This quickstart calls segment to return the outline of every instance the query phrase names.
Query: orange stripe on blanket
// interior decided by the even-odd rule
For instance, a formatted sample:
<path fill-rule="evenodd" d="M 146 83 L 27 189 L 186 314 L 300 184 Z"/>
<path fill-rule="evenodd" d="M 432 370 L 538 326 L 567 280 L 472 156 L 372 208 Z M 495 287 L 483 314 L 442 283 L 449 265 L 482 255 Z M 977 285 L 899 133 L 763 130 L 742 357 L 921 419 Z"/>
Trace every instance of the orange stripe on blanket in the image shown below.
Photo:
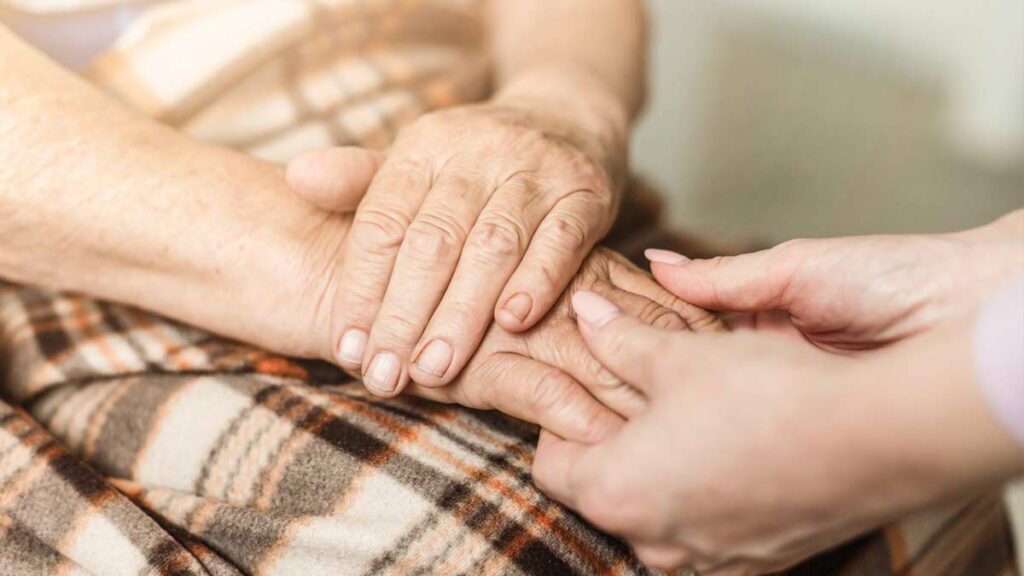
<path fill-rule="evenodd" d="M 512 502 L 520 506 L 524 513 L 531 517 L 537 525 L 553 531 L 568 544 L 593 573 L 608 574 L 612 567 L 602 565 L 598 556 L 592 551 L 575 535 L 557 524 L 548 512 L 543 511 L 535 504 L 523 497 L 521 491 L 513 488 L 509 485 L 500 481 L 492 475 L 488 477 L 486 471 L 468 466 L 464 461 L 452 457 L 451 453 L 428 441 L 421 435 L 416 437 L 417 444 L 442 461 L 468 476 L 468 479 L 484 480 L 484 484 L 507 498 Z M 377 410 L 372 410 L 364 404 L 355 402 L 338 395 L 336 402 L 368 417 L 386 428 L 396 431 L 405 427 L 394 419 Z M 524 543 L 515 541 L 509 544 L 520 546 Z M 550 510 L 561 510 L 552 506 Z M 527 526 L 535 526 L 527 522 Z"/>

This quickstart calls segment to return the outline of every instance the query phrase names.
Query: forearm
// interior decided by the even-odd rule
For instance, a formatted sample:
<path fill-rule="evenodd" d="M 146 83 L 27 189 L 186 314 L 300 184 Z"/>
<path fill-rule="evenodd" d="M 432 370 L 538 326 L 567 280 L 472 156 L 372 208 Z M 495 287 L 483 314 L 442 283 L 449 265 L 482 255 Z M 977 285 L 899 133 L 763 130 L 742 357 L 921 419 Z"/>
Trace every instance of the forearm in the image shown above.
<path fill-rule="evenodd" d="M 253 320 L 237 316 L 259 309 L 245 283 L 268 280 L 299 269 L 301 263 L 288 261 L 301 253 L 297 244 L 323 228 L 325 216 L 287 193 L 281 169 L 226 150 L 198 143 L 132 112 L 41 57 L 0 28 L 0 77 L 0 155 L 5 161 L 0 173 L 0 277 L 19 282 L 45 285 L 136 305 L 239 338 L 258 341 Z M 341 242 L 344 225 L 331 225 Z M 275 303 L 260 302 L 271 311 Z"/>
<path fill-rule="evenodd" d="M 639 0 L 490 0 L 490 29 L 499 91 L 530 94 L 564 100 L 567 111 L 588 105 L 627 127 L 640 110 L 645 96 L 647 29 L 643 3 Z"/>

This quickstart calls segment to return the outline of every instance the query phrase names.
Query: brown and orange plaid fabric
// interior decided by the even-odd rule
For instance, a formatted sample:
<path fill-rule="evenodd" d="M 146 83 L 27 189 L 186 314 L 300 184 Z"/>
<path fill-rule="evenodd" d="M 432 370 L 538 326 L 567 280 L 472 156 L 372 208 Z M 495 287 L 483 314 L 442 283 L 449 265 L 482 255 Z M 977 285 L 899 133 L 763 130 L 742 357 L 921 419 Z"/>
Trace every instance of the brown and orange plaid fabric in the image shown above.
<path fill-rule="evenodd" d="M 30 288 L 0 285 L 0 345 L 5 403 L 0 403 L 0 574 L 645 574 L 625 546 L 544 497 L 531 483 L 530 466 L 536 434 L 533 428 L 501 415 L 409 399 L 378 401 L 329 365 L 282 358 L 127 307 Z M 894 526 L 807 563 L 792 574 L 839 575 L 951 574 L 1011 575 L 1011 548 L 1003 506 L 993 497 L 951 514 L 939 514 Z"/>
<path fill-rule="evenodd" d="M 0 540 L 0 574 L 304 574 L 645 574 L 625 546 L 539 494 L 529 477 L 536 430 L 505 416 L 410 399 L 377 401 L 331 366 L 280 357 L 124 306 L 0 283 Z M 385 147 L 400 127 L 430 109 L 483 98 L 488 86 L 478 0 L 174 0 L 153 6 L 85 76 L 132 106 L 197 137 L 280 162 L 317 146 L 348 144 Z M 954 512 L 932 514 L 865 537 L 791 571 L 798 575 L 1010 575 L 1011 549 L 1003 506 L 993 497 Z M 647 195 L 634 195 L 609 243 L 628 255 L 647 245 L 673 246 L 679 240 L 656 229 L 657 204 Z M 91 8 L 114 0 L 0 0 L 39 13 Z M 698 256 L 701 249 L 688 242 L 679 249 Z"/>
<path fill-rule="evenodd" d="M 376 401 L 330 366 L 286 360 L 124 307 L 26 288 L 6 287 L 0 290 L 0 332 L 6 353 L 6 394 L 21 407 L 0 406 L 0 571 L 9 574 L 77 573 L 102 574 L 394 574 L 635 573 L 640 569 L 621 544 L 590 529 L 575 516 L 545 499 L 531 485 L 529 468 L 535 431 L 501 416 L 405 399 L 393 402 Z"/>

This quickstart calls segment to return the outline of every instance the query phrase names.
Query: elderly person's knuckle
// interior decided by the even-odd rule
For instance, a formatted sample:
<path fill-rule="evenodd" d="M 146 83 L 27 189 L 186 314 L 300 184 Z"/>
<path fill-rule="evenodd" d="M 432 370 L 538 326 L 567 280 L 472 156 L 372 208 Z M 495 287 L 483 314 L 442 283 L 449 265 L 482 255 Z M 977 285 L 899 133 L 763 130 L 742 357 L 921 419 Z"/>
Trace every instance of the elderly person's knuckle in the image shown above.
<path fill-rule="evenodd" d="M 506 177 L 499 187 L 502 193 L 509 196 L 519 203 L 524 204 L 534 201 L 539 195 L 541 188 L 537 175 L 533 171 L 520 170 Z"/>
<path fill-rule="evenodd" d="M 438 214 L 421 214 L 410 226 L 407 231 L 405 243 L 418 263 L 426 266 L 447 260 L 453 253 L 461 249 L 465 241 L 467 234 L 463 226 L 455 219 Z"/>
<path fill-rule="evenodd" d="M 586 154 L 582 152 L 573 152 L 570 162 L 573 172 L 583 185 L 588 189 L 592 190 L 597 194 L 603 197 L 610 196 L 611 188 L 608 182 L 608 177 L 606 171 L 598 165 Z"/>
<path fill-rule="evenodd" d="M 677 331 L 686 327 L 685 321 L 674 311 L 663 306 L 657 302 L 649 301 L 644 304 L 639 312 L 638 317 L 641 321 L 651 326 L 662 329 Z"/>
<path fill-rule="evenodd" d="M 528 404 L 537 414 L 549 414 L 561 410 L 575 400 L 576 393 L 575 389 L 576 383 L 568 374 L 556 369 L 550 369 L 541 378 L 537 379 L 529 391 Z"/>
<path fill-rule="evenodd" d="M 715 332 L 727 330 L 717 314 L 709 311 L 701 310 L 694 314 L 689 314 L 685 322 L 689 330 L 696 333 L 705 332 Z"/>
<path fill-rule="evenodd" d="M 539 255 L 542 259 L 538 267 L 538 274 L 531 285 L 541 292 L 555 292 L 561 290 L 563 280 L 560 268 L 555 262 L 551 261 L 551 256 L 543 255 Z"/>
<path fill-rule="evenodd" d="M 563 154 L 562 143 L 550 134 L 540 130 L 530 129 L 519 127 L 513 127 L 509 135 L 514 138 L 519 146 L 524 149 L 546 154 L 553 154 L 558 156 Z"/>
<path fill-rule="evenodd" d="M 524 226 L 510 217 L 502 216 L 493 216 L 477 224 L 470 236 L 470 243 L 480 248 L 485 257 L 498 258 L 516 255 L 525 250 L 527 233 Z"/>
<path fill-rule="evenodd" d="M 368 206 L 356 212 L 354 219 L 353 227 L 361 241 L 372 249 L 391 250 L 398 248 L 403 242 L 410 223 L 408 218 L 399 211 L 373 206 Z"/>
<path fill-rule="evenodd" d="M 552 244 L 557 248 L 574 252 L 579 251 L 587 247 L 590 237 L 590 228 L 587 223 L 571 213 L 565 213 L 553 216 L 548 232 Z"/>

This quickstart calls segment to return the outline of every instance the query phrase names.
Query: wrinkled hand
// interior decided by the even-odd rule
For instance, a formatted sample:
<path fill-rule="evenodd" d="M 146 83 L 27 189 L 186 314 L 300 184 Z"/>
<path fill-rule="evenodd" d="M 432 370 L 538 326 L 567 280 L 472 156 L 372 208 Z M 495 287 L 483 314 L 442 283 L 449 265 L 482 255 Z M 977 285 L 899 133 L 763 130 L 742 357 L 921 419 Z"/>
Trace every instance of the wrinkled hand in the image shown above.
<path fill-rule="evenodd" d="M 783 568 L 906 513 L 992 488 L 1021 471 L 1019 449 L 988 410 L 971 380 L 969 330 L 962 325 L 940 337 L 938 332 L 857 358 L 831 353 L 803 341 L 769 333 L 743 332 L 706 335 L 667 332 L 637 322 L 597 295 L 579 292 L 574 299 L 582 333 L 590 349 L 605 366 L 646 395 L 649 404 L 606 440 L 589 446 L 542 433 L 534 464 L 533 479 L 550 495 L 572 507 L 601 528 L 628 539 L 643 562 L 666 571 L 689 565 L 705 576 L 759 574 Z"/>
<path fill-rule="evenodd" d="M 348 209 L 363 192 L 350 184 L 376 172 L 359 206 L 341 260 L 337 293 L 329 296 L 335 362 L 353 373 L 361 373 L 371 392 L 385 396 L 397 395 L 411 378 L 425 386 L 440 386 L 452 381 L 468 362 L 494 319 L 506 330 L 521 331 L 534 326 L 554 305 L 586 257 L 611 226 L 618 205 L 625 130 L 595 115 L 583 118 L 575 111 L 546 109 L 536 102 L 495 101 L 485 104 L 448 109 L 425 115 L 401 132 L 386 157 L 357 149 L 322 150 L 299 158 L 289 167 L 289 182 L 299 195 L 330 210 Z"/>
<path fill-rule="evenodd" d="M 609 249 L 597 248 L 591 253 L 551 312 L 529 331 L 511 332 L 492 324 L 465 370 L 451 385 L 440 388 L 412 385 L 407 391 L 436 401 L 456 403 L 479 409 L 495 409 L 538 424 L 563 437 L 588 442 L 601 437 L 646 405 L 643 396 L 604 369 L 585 348 L 567 299 L 577 290 L 591 290 L 604 294 L 637 319 L 666 329 L 707 331 L 725 329 L 716 316 L 679 300 L 661 287 L 649 276 Z M 238 335 L 244 340 L 257 342 L 273 350 L 305 356 L 334 357 L 328 346 L 329 318 L 324 312 L 333 295 L 340 292 L 336 256 L 346 243 L 351 215 L 345 213 L 345 194 L 335 197 L 334 213 L 294 199 L 301 209 L 293 217 L 265 219 L 259 229 L 263 238 L 255 251 L 261 260 L 236 262 L 245 288 L 264 294 L 255 308 L 239 311 L 242 318 L 259 318 L 261 329 Z M 358 202 L 360 178 L 372 170 L 359 153 L 349 158 L 347 201 Z"/>
<path fill-rule="evenodd" d="M 955 234 L 904 236 L 879 236 L 791 241 L 765 251 L 740 256 L 691 261 L 663 251 L 649 250 L 653 273 L 660 283 L 684 300 L 713 310 L 744 313 L 729 319 L 731 327 L 780 330 L 801 335 L 821 347 L 834 350 L 860 350 L 876 348 L 924 332 L 942 320 L 972 309 L 1005 279 L 1024 266 L 1024 211 L 1019 211 L 989 225 Z"/>
<path fill-rule="evenodd" d="M 557 435 L 583 442 L 593 442 L 605 437 L 626 418 L 636 414 L 647 405 L 643 394 L 608 371 L 590 353 L 582 339 L 569 303 L 572 295 L 581 290 L 598 292 L 613 301 L 627 314 L 644 324 L 670 331 L 711 332 L 725 330 L 716 316 L 679 300 L 663 289 L 646 274 L 612 251 L 599 247 L 585 261 L 582 268 L 547 317 L 531 330 L 520 333 L 509 332 L 495 324 L 488 330 L 480 347 L 463 372 L 449 387 L 435 388 L 413 384 L 406 391 L 436 401 L 456 403 L 477 409 L 495 409 L 537 424 Z"/>

